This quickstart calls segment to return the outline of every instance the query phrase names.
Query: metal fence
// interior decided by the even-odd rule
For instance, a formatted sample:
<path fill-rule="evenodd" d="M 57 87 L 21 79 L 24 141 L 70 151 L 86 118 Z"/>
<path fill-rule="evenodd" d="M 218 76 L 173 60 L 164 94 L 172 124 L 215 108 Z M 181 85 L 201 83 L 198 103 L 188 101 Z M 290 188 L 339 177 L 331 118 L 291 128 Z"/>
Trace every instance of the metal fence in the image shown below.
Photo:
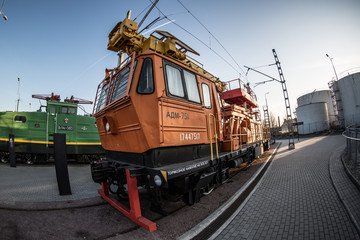
<path fill-rule="evenodd" d="M 346 139 L 347 142 L 346 147 L 347 148 L 346 155 L 349 160 L 353 162 L 353 165 L 356 169 L 359 165 L 360 161 L 360 128 L 350 127 L 348 127 L 343 133 L 343 135 Z"/>

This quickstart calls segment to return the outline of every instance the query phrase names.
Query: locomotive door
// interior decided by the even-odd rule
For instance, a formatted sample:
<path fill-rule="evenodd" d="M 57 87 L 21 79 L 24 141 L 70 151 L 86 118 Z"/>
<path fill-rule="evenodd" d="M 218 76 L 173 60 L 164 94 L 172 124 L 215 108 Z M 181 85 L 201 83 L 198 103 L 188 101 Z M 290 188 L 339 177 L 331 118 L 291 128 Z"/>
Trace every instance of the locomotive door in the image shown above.
<path fill-rule="evenodd" d="M 77 135 L 76 136 L 77 123 L 76 106 L 61 106 L 60 109 L 61 111 L 57 113 L 56 117 L 55 128 L 55 132 L 58 133 L 65 134 L 66 136 L 66 140 L 67 148 L 66 146 L 67 154 L 77 154 L 78 152 L 78 147 L 76 143 Z"/>
<path fill-rule="evenodd" d="M 72 115 L 74 114 L 70 114 L 70 109 L 72 108 L 65 106 L 61 106 L 61 112 L 58 113 L 57 112 L 55 126 L 56 124 L 55 131 L 57 133 L 61 133 L 66 134 L 66 142 L 69 142 L 70 138 L 71 135 L 71 138 L 75 129 L 76 123 L 76 118 Z"/>

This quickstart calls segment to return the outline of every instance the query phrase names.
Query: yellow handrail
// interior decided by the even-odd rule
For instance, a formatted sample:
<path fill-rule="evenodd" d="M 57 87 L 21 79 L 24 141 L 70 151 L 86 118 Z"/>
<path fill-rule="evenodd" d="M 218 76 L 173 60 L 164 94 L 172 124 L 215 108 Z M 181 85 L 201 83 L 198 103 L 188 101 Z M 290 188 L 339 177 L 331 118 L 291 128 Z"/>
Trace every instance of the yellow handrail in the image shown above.
<path fill-rule="evenodd" d="M 211 130 L 210 117 L 211 115 L 214 119 L 214 135 L 216 147 L 216 154 L 218 159 L 219 157 L 218 150 L 217 135 L 216 122 L 216 118 L 214 114 L 210 113 L 208 116 L 208 122 L 209 136 L 210 142 L 211 158 L 212 162 L 213 160 L 213 154 L 212 137 Z"/>

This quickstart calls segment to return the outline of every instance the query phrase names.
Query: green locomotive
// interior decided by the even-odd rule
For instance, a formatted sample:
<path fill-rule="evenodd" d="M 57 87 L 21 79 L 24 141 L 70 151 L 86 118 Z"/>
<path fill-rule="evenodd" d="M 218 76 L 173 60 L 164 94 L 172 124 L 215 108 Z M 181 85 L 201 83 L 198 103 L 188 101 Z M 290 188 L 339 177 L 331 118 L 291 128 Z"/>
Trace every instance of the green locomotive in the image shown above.
<path fill-rule="evenodd" d="M 23 161 L 29 164 L 36 162 L 52 161 L 54 152 L 53 139 L 53 133 L 62 133 L 66 134 L 66 144 L 67 158 L 75 160 L 79 162 L 87 162 L 99 159 L 104 152 L 102 148 L 94 118 L 88 115 L 77 115 L 78 104 L 92 104 L 92 102 L 72 97 L 62 102 L 60 100 L 60 96 L 52 93 L 51 96 L 35 95 L 31 97 L 46 100 L 47 106 L 41 106 L 39 110 L 35 112 L 0 112 L 0 157 L 2 162 L 7 162 L 9 159 L 9 135 L 13 133 L 15 141 L 15 151 L 17 161 Z"/>

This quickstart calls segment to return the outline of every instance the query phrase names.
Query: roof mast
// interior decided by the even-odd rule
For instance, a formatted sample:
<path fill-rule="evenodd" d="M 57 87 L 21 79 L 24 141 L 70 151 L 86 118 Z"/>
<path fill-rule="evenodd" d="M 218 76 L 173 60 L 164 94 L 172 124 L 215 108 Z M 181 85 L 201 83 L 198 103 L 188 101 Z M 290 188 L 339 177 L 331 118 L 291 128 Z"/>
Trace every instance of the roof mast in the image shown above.
<path fill-rule="evenodd" d="M 17 98 L 16 103 L 15 112 L 18 112 L 19 107 L 20 95 L 20 86 L 21 86 L 20 82 L 20 78 L 18 78 L 18 83 Z"/>

